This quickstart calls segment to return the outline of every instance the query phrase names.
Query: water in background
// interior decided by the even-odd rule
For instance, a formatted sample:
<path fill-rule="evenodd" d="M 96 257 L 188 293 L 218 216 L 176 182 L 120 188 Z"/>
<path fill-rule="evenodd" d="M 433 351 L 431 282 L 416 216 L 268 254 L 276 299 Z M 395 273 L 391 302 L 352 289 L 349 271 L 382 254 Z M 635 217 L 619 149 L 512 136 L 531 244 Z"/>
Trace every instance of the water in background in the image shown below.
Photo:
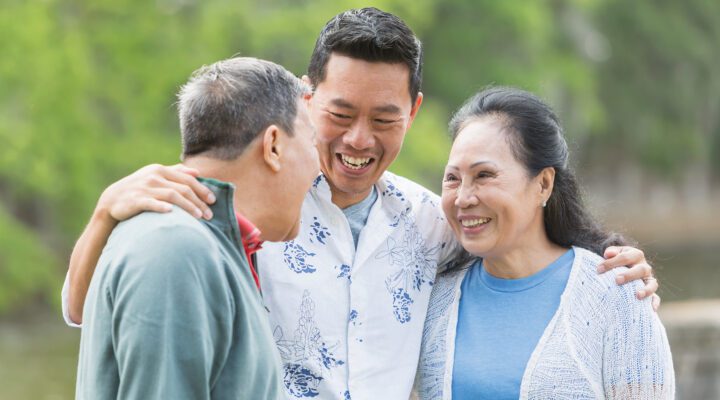
<path fill-rule="evenodd" d="M 720 298 L 720 244 L 706 243 L 707 244 L 685 245 L 672 247 L 655 248 L 650 246 L 645 250 L 655 270 L 661 286 L 659 292 L 664 302 L 694 299 Z"/>

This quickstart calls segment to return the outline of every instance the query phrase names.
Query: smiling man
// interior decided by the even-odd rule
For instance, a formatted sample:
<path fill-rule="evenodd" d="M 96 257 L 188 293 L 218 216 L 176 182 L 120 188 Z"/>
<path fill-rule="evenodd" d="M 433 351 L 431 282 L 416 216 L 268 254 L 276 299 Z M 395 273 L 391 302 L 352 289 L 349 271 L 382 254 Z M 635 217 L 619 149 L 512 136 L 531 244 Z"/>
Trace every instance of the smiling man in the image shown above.
<path fill-rule="evenodd" d="M 340 13 L 325 25 L 316 43 L 305 79 L 314 89 L 309 112 L 317 130 L 316 142 L 322 174 L 318 176 L 303 202 L 301 231 L 295 240 L 285 243 L 265 243 L 258 255 L 259 272 L 265 304 L 269 310 L 274 339 L 284 363 L 283 381 L 288 398 L 353 399 L 407 399 L 411 392 L 418 361 L 422 332 L 432 286 L 438 268 L 452 259 L 457 247 L 434 194 L 413 182 L 388 172 L 422 103 L 422 46 L 410 29 L 396 16 L 370 7 Z M 175 202 L 200 216 L 206 211 L 206 192 L 185 175 L 172 168 L 155 166 L 141 171 L 110 187 L 102 196 L 90 225 L 76 246 L 68 275 L 69 319 L 79 322 L 88 279 L 92 276 L 98 245 L 103 243 L 112 227 L 124 214 L 151 207 L 161 212 L 164 202 Z M 628 276 L 634 279 L 643 276 L 648 267 L 639 251 L 627 251 L 614 259 L 614 266 L 630 262 L 639 264 Z"/>

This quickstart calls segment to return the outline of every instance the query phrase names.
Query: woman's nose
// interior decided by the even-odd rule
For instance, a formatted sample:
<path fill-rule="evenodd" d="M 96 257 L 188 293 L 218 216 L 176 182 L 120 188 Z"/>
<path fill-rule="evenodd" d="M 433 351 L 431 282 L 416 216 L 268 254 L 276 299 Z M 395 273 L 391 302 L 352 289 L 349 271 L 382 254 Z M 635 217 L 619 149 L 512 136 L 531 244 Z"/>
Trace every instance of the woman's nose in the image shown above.
<path fill-rule="evenodd" d="M 464 208 L 478 204 L 478 199 L 471 185 L 469 184 L 461 183 L 456 190 L 456 196 L 455 205 L 460 208 Z"/>

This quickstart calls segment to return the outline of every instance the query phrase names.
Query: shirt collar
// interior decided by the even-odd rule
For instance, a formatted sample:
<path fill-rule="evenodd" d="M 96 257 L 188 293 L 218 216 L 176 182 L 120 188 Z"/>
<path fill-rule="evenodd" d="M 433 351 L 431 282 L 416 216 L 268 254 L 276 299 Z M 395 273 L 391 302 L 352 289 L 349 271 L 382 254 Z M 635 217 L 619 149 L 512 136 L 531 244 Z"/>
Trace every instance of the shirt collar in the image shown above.
<path fill-rule="evenodd" d="M 408 200 L 404 191 L 399 189 L 395 183 L 398 177 L 391 173 L 386 171 L 376 183 L 375 188 L 378 195 L 378 199 L 384 203 L 384 207 L 389 207 L 399 212 L 409 212 L 412 208 L 412 203 Z M 315 180 L 310 191 L 323 200 L 328 202 L 332 202 L 332 195 L 329 184 L 326 177 L 321 172 Z"/>
<path fill-rule="evenodd" d="M 235 212 L 236 217 L 240 231 L 242 242 L 247 254 L 249 256 L 262 248 L 263 241 L 260 239 L 261 231 L 249 220 L 241 214 L 237 212 Z"/>

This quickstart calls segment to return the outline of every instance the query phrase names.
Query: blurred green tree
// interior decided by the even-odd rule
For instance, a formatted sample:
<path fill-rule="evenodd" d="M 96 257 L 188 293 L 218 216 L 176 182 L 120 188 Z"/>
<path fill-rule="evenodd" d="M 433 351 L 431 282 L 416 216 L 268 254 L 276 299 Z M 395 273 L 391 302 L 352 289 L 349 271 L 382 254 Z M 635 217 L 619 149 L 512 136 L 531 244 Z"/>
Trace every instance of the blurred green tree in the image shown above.
<path fill-rule="evenodd" d="M 176 163 L 180 152 L 174 94 L 196 68 L 237 54 L 272 59 L 300 75 L 304 74 L 317 33 L 327 20 L 342 10 L 369 5 L 360 1 L 160 0 L 45 0 L 39 1 L 5 0 L 0 18 L 0 151 L 0 315 L 29 302 L 55 303 L 70 250 L 104 186 L 149 162 Z M 559 110 L 580 157 L 598 161 L 623 159 L 660 174 L 681 174 L 689 160 L 715 179 L 720 176 L 720 79 L 715 67 L 720 59 L 720 3 L 701 0 L 671 1 L 568 0 L 499 2 L 488 0 L 383 0 L 370 3 L 404 18 L 425 43 L 425 103 L 405 141 L 405 148 L 391 169 L 437 190 L 449 144 L 446 134 L 446 121 L 463 100 L 487 84 L 515 85 L 540 93 Z"/>

